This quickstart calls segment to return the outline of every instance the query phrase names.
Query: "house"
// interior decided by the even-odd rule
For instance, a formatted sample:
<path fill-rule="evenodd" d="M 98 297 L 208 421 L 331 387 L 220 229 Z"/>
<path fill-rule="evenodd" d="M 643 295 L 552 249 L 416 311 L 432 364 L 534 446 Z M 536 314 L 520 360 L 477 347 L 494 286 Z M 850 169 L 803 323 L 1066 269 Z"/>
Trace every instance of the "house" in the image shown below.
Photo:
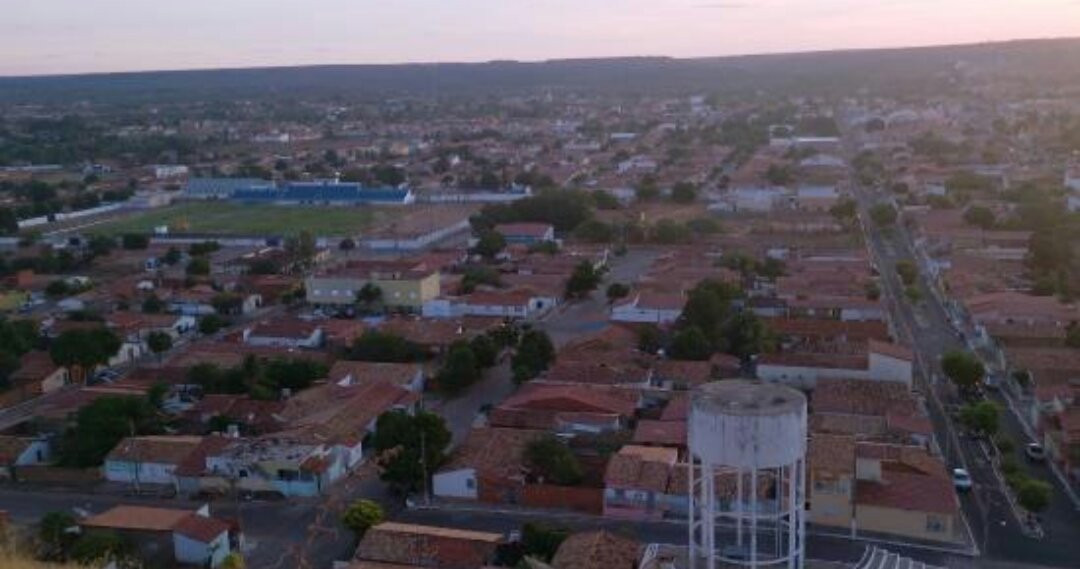
<path fill-rule="evenodd" d="M 201 443 L 203 437 L 193 436 L 143 436 L 123 438 L 106 456 L 103 466 L 103 473 L 106 480 L 119 483 L 141 485 L 176 485 L 174 471 Z"/>
<path fill-rule="evenodd" d="M 354 262 L 318 273 L 304 280 L 308 302 L 314 305 L 338 308 L 356 305 L 357 295 L 365 286 L 370 285 L 379 291 L 379 302 L 390 310 L 419 313 L 425 303 L 438 297 L 440 293 L 440 274 L 438 270 L 428 269 L 423 262 L 403 261 L 366 261 Z"/>
<path fill-rule="evenodd" d="M 808 450 L 809 519 L 814 523 L 844 528 L 853 532 L 864 531 L 889 534 L 930 541 L 955 542 L 960 540 L 962 523 L 959 505 L 950 476 L 940 459 L 931 455 L 925 448 L 865 441 L 857 442 L 853 436 L 813 434 L 810 439 Z"/>
<path fill-rule="evenodd" d="M 685 300 L 681 294 L 669 294 L 649 292 L 639 292 L 631 299 L 617 303 L 611 309 L 611 320 L 618 322 L 649 323 L 663 325 L 675 322 L 681 315 Z"/>
<path fill-rule="evenodd" d="M 175 559 L 180 563 L 206 567 L 217 567 L 223 564 L 230 551 L 229 524 L 219 519 L 203 515 L 196 515 L 192 514 L 182 519 L 173 527 L 173 542 Z"/>
<path fill-rule="evenodd" d="M 33 350 L 22 355 L 19 361 L 19 367 L 8 377 L 11 387 L 10 392 L 19 394 L 18 400 L 24 400 L 44 394 L 54 392 L 71 382 L 71 377 L 67 368 L 56 365 L 49 354 L 44 351 Z"/>
<path fill-rule="evenodd" d="M 386 567 L 450 569 L 479 569 L 494 561 L 496 549 L 506 541 L 501 533 L 473 531 L 442 527 L 391 522 L 383 522 L 368 529 L 356 550 L 354 560 L 381 563 Z"/>
<path fill-rule="evenodd" d="M 637 541 L 602 530 L 574 533 L 561 543 L 550 564 L 552 569 L 637 569 L 643 548 Z"/>
<path fill-rule="evenodd" d="M 660 520 L 664 512 L 662 497 L 666 492 L 671 474 L 678 460 L 679 451 L 675 448 L 629 445 L 625 445 L 609 459 L 604 478 L 604 516 L 640 520 Z"/>
<path fill-rule="evenodd" d="M 52 457 L 51 441 L 44 437 L 29 437 L 6 435 L 0 435 L 0 481 L 7 480 L 18 480 L 18 467 L 36 465 L 47 463 Z"/>
<path fill-rule="evenodd" d="M 328 373 L 328 378 L 330 382 L 343 387 L 355 385 L 366 385 L 377 382 L 387 382 L 418 393 L 423 391 L 425 383 L 424 369 L 421 365 L 409 363 L 392 363 L 340 360 L 331 367 Z"/>
<path fill-rule="evenodd" d="M 816 384 L 811 401 L 810 427 L 813 432 L 856 435 L 860 437 L 893 440 L 929 448 L 933 437 L 933 429 L 923 404 L 904 383 L 885 381 L 868 381 L 852 379 L 820 378 Z"/>
<path fill-rule="evenodd" d="M 111 532 L 128 539 L 135 544 L 144 560 L 165 565 L 180 563 L 214 568 L 220 566 L 231 551 L 230 525 L 209 515 L 209 507 L 205 505 L 195 510 L 177 509 L 127 505 L 118 505 L 104 512 L 81 520 L 80 525 L 87 534 L 98 532 Z"/>
<path fill-rule="evenodd" d="M 854 523 L 857 530 L 893 534 L 923 540 L 957 542 L 962 534 L 960 509 L 951 478 L 941 460 L 928 454 L 925 449 L 866 442 L 856 444 L 855 457 L 856 469 Z"/>
<path fill-rule="evenodd" d="M 835 186 L 800 186 L 796 189 L 795 196 L 795 203 L 798 208 L 805 211 L 828 211 L 840 200 L 840 194 Z"/>
<path fill-rule="evenodd" d="M 258 322 L 244 329 L 243 334 L 244 343 L 251 346 L 297 349 L 318 349 L 323 345 L 324 334 L 322 328 L 317 322 L 290 318 L 277 319 Z"/>
<path fill-rule="evenodd" d="M 593 433 L 623 429 L 633 417 L 642 397 L 632 390 L 621 389 L 616 387 L 575 384 L 552 384 L 533 381 L 524 385 L 516 392 L 493 409 L 489 416 L 489 424 L 494 427 L 500 427 L 556 431 Z"/>
<path fill-rule="evenodd" d="M 425 303 L 422 310 L 425 317 L 436 318 L 457 318 L 471 316 L 518 320 L 522 320 L 537 316 L 550 310 L 557 304 L 557 300 L 537 293 L 529 288 L 477 290 L 475 292 L 459 297 L 438 298 Z"/>
<path fill-rule="evenodd" d="M 448 461 L 432 476 L 432 492 L 437 497 L 447 499 L 477 500 L 490 503 L 515 503 L 525 481 L 524 452 L 528 444 L 543 437 L 546 432 L 539 430 L 491 427 L 481 427 L 471 430 L 463 444 L 453 452 Z"/>
<path fill-rule="evenodd" d="M 908 348 L 899 345 L 871 340 L 858 348 L 856 353 L 813 352 L 809 351 L 766 354 L 759 355 L 756 368 L 757 377 L 762 380 L 779 382 L 803 389 L 812 389 L 819 378 L 832 378 L 898 382 L 911 386 L 914 356 Z"/>
<path fill-rule="evenodd" d="M 506 223 L 504 224 L 497 224 L 494 228 L 495 232 L 502 235 L 507 244 L 517 244 L 532 245 L 547 242 L 555 241 L 554 228 L 551 224 L 537 223 Z"/>

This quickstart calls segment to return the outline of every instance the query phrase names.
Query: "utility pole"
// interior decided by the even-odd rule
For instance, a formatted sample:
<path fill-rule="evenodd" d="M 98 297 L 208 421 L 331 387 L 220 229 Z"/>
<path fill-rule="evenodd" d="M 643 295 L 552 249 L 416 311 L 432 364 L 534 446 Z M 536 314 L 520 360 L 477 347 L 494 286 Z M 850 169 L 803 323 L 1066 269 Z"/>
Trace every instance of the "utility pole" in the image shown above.
<path fill-rule="evenodd" d="M 421 427 L 420 433 L 421 453 L 420 461 L 422 470 L 423 484 L 423 489 L 425 505 L 430 505 L 430 494 L 428 486 L 428 474 L 426 458 L 426 436 L 424 431 Z"/>

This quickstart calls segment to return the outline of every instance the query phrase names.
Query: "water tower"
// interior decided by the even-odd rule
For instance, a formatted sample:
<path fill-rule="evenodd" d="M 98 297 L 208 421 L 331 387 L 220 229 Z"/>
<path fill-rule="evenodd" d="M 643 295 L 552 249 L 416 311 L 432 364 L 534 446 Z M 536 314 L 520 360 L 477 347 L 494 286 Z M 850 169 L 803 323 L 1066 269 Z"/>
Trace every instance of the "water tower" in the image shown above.
<path fill-rule="evenodd" d="M 705 384 L 693 392 L 689 417 L 690 569 L 717 569 L 723 567 L 786 567 L 793 569 L 803 567 L 805 544 L 805 497 L 807 430 L 807 402 L 802 392 L 781 385 L 742 380 L 727 380 Z"/>

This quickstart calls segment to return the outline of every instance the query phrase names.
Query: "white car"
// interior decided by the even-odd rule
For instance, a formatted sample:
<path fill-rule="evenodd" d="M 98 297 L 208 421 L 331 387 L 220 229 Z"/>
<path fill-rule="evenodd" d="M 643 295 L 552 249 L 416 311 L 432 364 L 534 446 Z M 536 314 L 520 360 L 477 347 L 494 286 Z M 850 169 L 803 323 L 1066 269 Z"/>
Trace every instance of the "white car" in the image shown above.
<path fill-rule="evenodd" d="M 1045 447 L 1038 443 L 1030 443 L 1025 446 L 1025 454 L 1030 461 L 1037 462 L 1042 462 L 1046 460 L 1046 452 Z"/>
<path fill-rule="evenodd" d="M 952 475 L 954 486 L 957 491 L 967 491 L 971 489 L 973 485 L 973 482 L 971 477 L 967 470 L 962 468 L 955 468 Z"/>

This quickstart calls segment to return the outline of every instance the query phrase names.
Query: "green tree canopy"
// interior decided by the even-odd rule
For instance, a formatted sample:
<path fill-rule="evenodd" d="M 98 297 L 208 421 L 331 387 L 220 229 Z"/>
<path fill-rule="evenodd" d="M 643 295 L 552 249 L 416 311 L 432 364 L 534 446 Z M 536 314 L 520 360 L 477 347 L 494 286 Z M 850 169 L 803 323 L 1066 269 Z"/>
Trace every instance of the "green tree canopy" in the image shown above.
<path fill-rule="evenodd" d="M 362 538 L 368 529 L 382 522 L 385 518 L 385 513 L 381 505 L 371 500 L 365 499 L 360 499 L 351 503 L 342 515 L 342 522 L 344 526 L 352 531 L 358 539 Z"/>
<path fill-rule="evenodd" d="M 548 368 L 555 358 L 555 349 L 548 335 L 543 331 L 532 329 L 523 334 L 511 362 L 515 380 L 524 381 L 535 377 Z"/>
<path fill-rule="evenodd" d="M 161 431 L 156 411 L 145 397 L 107 395 L 97 399 L 77 411 L 75 425 L 66 431 L 60 446 L 60 460 L 63 465 L 78 467 L 100 466 L 106 455 L 126 436 L 156 434 Z"/>
<path fill-rule="evenodd" d="M 427 359 L 427 353 L 423 347 L 392 333 L 375 330 L 368 330 L 361 336 L 355 339 L 348 355 L 349 359 L 361 361 L 384 362 L 417 362 Z"/>
<path fill-rule="evenodd" d="M 942 370 L 949 379 L 962 390 L 972 389 L 980 383 L 984 377 L 986 372 L 983 363 L 974 355 L 968 352 L 954 350 L 948 352 L 942 357 L 941 364 Z"/>
<path fill-rule="evenodd" d="M 547 435 L 528 444 L 524 452 L 524 464 L 531 472 L 533 476 L 546 482 L 558 485 L 571 486 L 580 483 L 583 477 L 583 469 L 577 458 L 567 446 L 551 435 Z"/>
<path fill-rule="evenodd" d="M 455 342 L 450 348 L 445 360 L 436 377 L 440 389 L 449 394 L 455 394 L 460 392 L 477 381 L 481 378 L 481 372 L 477 358 L 467 341 Z"/>
<path fill-rule="evenodd" d="M 82 372 L 91 370 L 98 365 L 106 364 L 121 348 L 122 342 L 118 336 L 105 327 L 89 329 L 76 329 L 65 331 L 50 344 L 50 355 L 55 364 Z"/>
<path fill-rule="evenodd" d="M 565 294 L 567 298 L 583 298 L 598 287 L 602 279 L 602 274 L 596 270 L 591 262 L 587 261 L 581 261 L 574 269 L 565 286 Z"/>
<path fill-rule="evenodd" d="M 870 210 L 870 218 L 876 225 L 883 228 L 891 226 L 896 223 L 898 216 L 896 209 L 891 204 L 885 203 L 881 203 L 873 206 Z"/>
<path fill-rule="evenodd" d="M 444 462 L 451 435 L 442 417 L 425 411 L 419 411 L 414 416 L 398 409 L 383 414 L 378 418 L 372 444 L 378 455 L 377 462 L 381 468 L 381 479 L 398 491 L 411 492 L 421 489 L 425 482 L 425 470 L 429 477 Z"/>

